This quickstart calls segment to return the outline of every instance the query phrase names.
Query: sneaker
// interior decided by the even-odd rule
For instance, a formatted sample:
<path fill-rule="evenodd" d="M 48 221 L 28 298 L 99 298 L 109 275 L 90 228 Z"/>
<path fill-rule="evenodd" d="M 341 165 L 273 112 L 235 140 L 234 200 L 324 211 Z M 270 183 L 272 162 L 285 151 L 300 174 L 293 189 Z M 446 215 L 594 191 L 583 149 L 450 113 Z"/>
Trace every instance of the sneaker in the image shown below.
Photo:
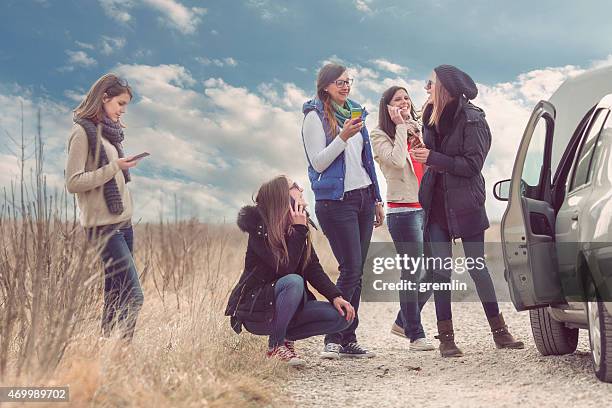
<path fill-rule="evenodd" d="M 320 353 L 320 357 L 324 359 L 337 359 L 341 358 L 339 353 L 341 348 L 341 345 L 336 343 L 330 343 L 332 342 L 325 344 L 324 350 Z"/>
<path fill-rule="evenodd" d="M 281 361 L 286 363 L 290 366 L 294 367 L 305 366 L 305 361 L 303 360 L 283 344 L 275 347 L 267 352 L 267 358 L 275 358 Z"/>
<path fill-rule="evenodd" d="M 284 343 L 285 347 L 295 354 L 297 355 L 296 353 L 295 346 L 295 342 L 293 341 L 288 340 L 284 340 Z"/>
<path fill-rule="evenodd" d="M 368 350 L 362 347 L 356 342 L 351 342 L 341 347 L 339 352 L 340 356 L 344 357 L 357 358 L 371 358 L 375 356 L 375 353 L 371 352 Z"/>
<path fill-rule="evenodd" d="M 398 325 L 394 322 L 391 328 L 391 334 L 393 334 L 402 337 L 407 338 L 405 334 L 404 329 Z"/>
<path fill-rule="evenodd" d="M 409 350 L 414 351 L 428 351 L 435 350 L 435 347 L 425 338 L 420 338 L 410 342 L 409 349 Z"/>

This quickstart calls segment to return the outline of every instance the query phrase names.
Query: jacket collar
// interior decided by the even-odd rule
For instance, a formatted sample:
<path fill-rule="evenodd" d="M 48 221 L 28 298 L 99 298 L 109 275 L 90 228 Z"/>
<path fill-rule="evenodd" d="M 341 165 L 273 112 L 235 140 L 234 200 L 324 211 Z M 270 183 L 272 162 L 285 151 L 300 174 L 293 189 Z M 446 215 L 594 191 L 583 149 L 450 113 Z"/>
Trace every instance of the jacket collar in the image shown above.
<path fill-rule="evenodd" d="M 266 231 L 266 227 L 263 221 L 263 219 L 257 207 L 252 205 L 248 205 L 241 208 L 238 214 L 237 220 L 237 224 L 240 230 L 244 232 L 251 233 L 260 232 L 265 235 Z M 317 225 L 311 220 L 313 219 L 308 218 L 308 222 L 313 228 L 318 230 Z"/>
<path fill-rule="evenodd" d="M 305 115 L 311 111 L 316 110 L 319 114 L 323 114 L 324 112 L 323 104 L 321 100 L 317 98 L 309 100 L 304 103 L 302 109 L 303 114 Z M 363 108 L 360 104 L 349 98 L 348 100 L 352 106 L 358 108 Z M 363 109 L 362 119 L 365 119 L 368 114 L 367 110 Z"/>

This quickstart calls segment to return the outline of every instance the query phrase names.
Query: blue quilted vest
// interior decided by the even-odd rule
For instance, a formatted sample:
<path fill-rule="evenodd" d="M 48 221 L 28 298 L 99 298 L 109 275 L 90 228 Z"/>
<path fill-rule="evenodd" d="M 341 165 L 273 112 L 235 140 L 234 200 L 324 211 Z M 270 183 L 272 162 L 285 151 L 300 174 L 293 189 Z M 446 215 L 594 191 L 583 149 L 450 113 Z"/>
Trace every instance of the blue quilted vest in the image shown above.
<path fill-rule="evenodd" d="M 308 169 L 308 174 L 312 189 L 315 195 L 315 200 L 342 200 L 344 193 L 344 183 L 346 168 L 344 151 L 330 165 L 327 169 L 320 173 L 313 168 L 307 153 L 306 156 L 309 164 Z M 365 169 L 373 184 L 374 188 L 374 199 L 377 201 L 382 201 L 380 194 L 379 187 L 375 170 L 369 135 L 365 125 L 360 132 L 363 139 L 362 161 Z M 326 145 L 329 145 L 333 139 L 330 125 L 324 114 L 322 102 L 317 98 L 304 103 L 303 108 L 304 118 L 310 111 L 315 110 L 323 125 L 326 138 Z M 351 105 L 360 107 L 360 105 L 351 100 Z M 362 118 L 365 119 L 368 113 L 364 110 Z M 302 131 L 302 138 L 305 150 L 304 137 Z"/>

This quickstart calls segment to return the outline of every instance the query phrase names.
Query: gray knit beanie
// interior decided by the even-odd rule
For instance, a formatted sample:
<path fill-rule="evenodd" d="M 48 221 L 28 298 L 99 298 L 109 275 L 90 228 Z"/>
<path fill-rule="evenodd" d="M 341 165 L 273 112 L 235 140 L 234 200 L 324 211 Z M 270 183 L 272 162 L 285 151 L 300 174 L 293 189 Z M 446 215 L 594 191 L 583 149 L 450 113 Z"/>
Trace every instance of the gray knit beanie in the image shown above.
<path fill-rule="evenodd" d="M 478 92 L 476 85 L 470 76 L 456 67 L 451 65 L 440 65 L 434 69 L 434 70 L 439 81 L 440 80 L 445 89 L 454 97 L 458 97 L 464 94 L 468 100 L 474 99 L 477 96 Z"/>

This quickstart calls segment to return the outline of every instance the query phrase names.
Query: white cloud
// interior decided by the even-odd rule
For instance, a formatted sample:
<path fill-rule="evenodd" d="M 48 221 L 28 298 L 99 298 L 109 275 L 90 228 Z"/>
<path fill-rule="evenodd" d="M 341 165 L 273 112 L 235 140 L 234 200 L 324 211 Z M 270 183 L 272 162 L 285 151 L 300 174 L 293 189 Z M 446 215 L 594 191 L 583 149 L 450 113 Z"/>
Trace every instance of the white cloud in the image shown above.
<path fill-rule="evenodd" d="M 408 72 L 408 68 L 402 66 L 384 59 L 376 59 L 371 61 L 377 68 L 388 71 L 395 74 L 399 74 L 406 73 Z"/>
<path fill-rule="evenodd" d="M 90 67 L 96 65 L 97 61 L 93 58 L 88 55 L 85 51 L 80 50 L 78 51 L 66 50 L 66 54 L 67 54 L 69 58 L 68 60 L 68 64 L 73 65 L 85 67 Z"/>
<path fill-rule="evenodd" d="M 131 15 L 129 11 L 134 5 L 134 0 L 98 0 L 104 12 L 110 17 L 121 23 L 128 23 L 132 19 Z"/>
<path fill-rule="evenodd" d="M 372 13 L 372 8 L 371 10 L 370 4 L 374 1 L 372 0 L 355 0 L 354 3 L 356 8 L 360 11 L 366 13 Z"/>
<path fill-rule="evenodd" d="M 612 53 L 605 58 L 606 59 L 600 60 L 596 60 L 592 62 L 592 68 L 596 69 L 605 67 L 610 66 L 612 65 Z"/>
<path fill-rule="evenodd" d="M 73 101 L 78 103 L 79 102 L 83 100 L 85 96 L 85 92 L 79 92 L 72 90 L 65 90 L 63 94 L 64 94 L 64 96 Z"/>
<path fill-rule="evenodd" d="M 278 5 L 278 3 L 270 0 L 248 0 L 247 3 L 248 6 L 258 11 L 261 18 L 269 21 L 279 17 L 285 14 L 289 11 L 287 7 Z"/>
<path fill-rule="evenodd" d="M 125 38 L 119 37 L 112 37 L 103 35 L 101 38 L 100 43 L 100 52 L 105 55 L 109 55 L 116 51 L 122 49 L 126 44 Z"/>
<path fill-rule="evenodd" d="M 129 11 L 137 6 L 142 6 L 151 8 L 161 14 L 160 21 L 164 24 L 184 34 L 192 34 L 196 32 L 198 27 L 201 22 L 201 16 L 207 12 L 206 8 L 196 7 L 188 7 L 175 0 L 98 0 L 105 13 L 110 17 L 122 23 L 129 23 L 133 18 Z"/>
<path fill-rule="evenodd" d="M 80 47 L 86 49 L 92 50 L 95 48 L 94 45 L 91 44 L 78 41 L 75 41 L 75 44 Z"/>
<path fill-rule="evenodd" d="M 234 58 L 230 57 L 219 59 L 210 59 L 206 57 L 196 57 L 195 60 L 199 63 L 206 66 L 213 65 L 220 67 L 228 66 L 229 67 L 234 67 L 238 65 L 238 62 Z"/>
<path fill-rule="evenodd" d="M 173 28 L 185 34 L 192 34 L 196 32 L 197 28 L 201 21 L 201 16 L 207 12 L 206 8 L 196 7 L 187 7 L 175 0 L 142 0 L 143 3 L 160 12 L 163 16 L 162 21 L 163 21 Z"/>
<path fill-rule="evenodd" d="M 211 219 L 233 219 L 238 208 L 248 202 L 260 183 L 277 174 L 285 174 L 307 186 L 307 166 L 300 135 L 302 103 L 314 92 L 282 81 L 261 84 L 254 89 L 233 86 L 221 78 L 196 79 L 186 68 L 179 65 L 119 65 L 112 70 L 129 80 L 138 96 L 128 107 L 124 120 L 127 124 L 125 148 L 128 154 L 149 151 L 153 155 L 145 160 L 133 171 L 133 190 L 136 209 L 135 219 L 157 220 L 162 208 L 166 217 L 171 215 L 174 193 L 178 196 L 184 216 L 194 214 Z M 509 177 L 522 132 L 535 101 L 549 97 L 560 81 L 590 67 L 553 67 L 521 74 L 514 81 L 489 85 L 479 84 L 479 97 L 473 102 L 484 109 L 493 134 L 493 143 L 484 170 L 488 194 L 487 209 L 492 220 L 499 220 L 506 204 L 495 201 L 490 192 L 494 182 Z M 426 97 L 423 88 L 425 78 L 406 78 L 390 72 L 356 65 L 350 69 L 356 80 L 350 96 L 366 106 L 370 113 L 366 122 L 369 129 L 377 125 L 378 98 L 387 87 L 398 84 L 407 88 L 416 106 L 420 106 Z M 49 161 L 47 171 L 53 175 L 52 181 L 61 186 L 66 139 L 71 125 L 71 108 L 42 100 L 44 107 L 44 131 Z M 13 130 L 19 127 L 17 101 L 24 101 L 27 115 L 33 119 L 37 102 L 25 90 L 0 87 L 0 126 Z M 82 96 L 83 90 L 67 90 L 64 94 L 76 103 Z M 6 173 L 14 174 L 14 165 L 5 164 L 0 170 L 0 175 L 7 166 Z M 383 175 L 378 171 L 384 195 L 386 188 Z M 33 134 L 35 127 L 29 120 L 29 134 Z M 0 186 L 6 186 L 6 176 L 2 175 Z M 312 206 L 313 194 L 306 192 Z M 11 163 L 1 158 L 0 163 Z M 9 154 L 0 148 L 0 154 Z"/>
<path fill-rule="evenodd" d="M 139 49 L 134 53 L 134 57 L 139 58 L 149 57 L 153 54 L 152 50 L 148 49 Z"/>

